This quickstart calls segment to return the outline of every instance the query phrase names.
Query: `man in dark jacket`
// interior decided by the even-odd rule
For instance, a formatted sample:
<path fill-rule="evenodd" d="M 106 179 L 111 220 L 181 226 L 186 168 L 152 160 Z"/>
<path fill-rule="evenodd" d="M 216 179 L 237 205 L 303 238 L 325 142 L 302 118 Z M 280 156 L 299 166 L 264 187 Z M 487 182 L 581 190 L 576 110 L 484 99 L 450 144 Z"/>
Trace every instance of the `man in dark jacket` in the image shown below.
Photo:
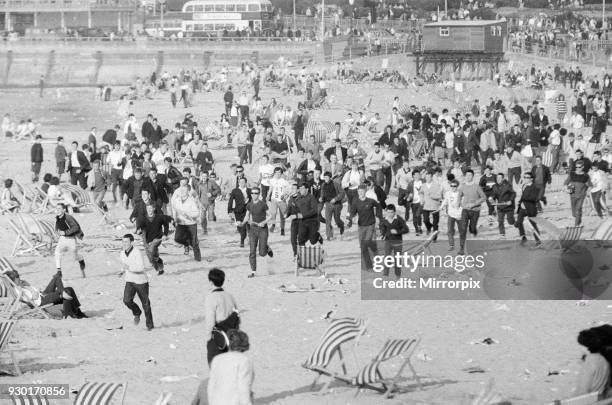
<path fill-rule="evenodd" d="M 168 187 L 166 175 L 158 172 L 156 168 L 152 167 L 149 172 L 149 179 L 151 180 L 153 187 L 153 193 L 156 197 L 156 201 L 157 205 L 163 208 L 167 204 L 169 203 L 168 192 Z"/>
<path fill-rule="evenodd" d="M 525 218 L 527 217 L 531 225 L 535 231 L 534 238 L 539 246 L 541 243 L 538 235 L 539 231 L 536 222 L 531 219 L 537 217 L 537 204 L 539 195 L 539 191 L 533 182 L 533 177 L 531 173 L 527 172 L 523 176 L 524 183 L 521 198 L 519 201 L 517 211 L 517 220 L 515 225 L 518 229 L 522 240 L 521 244 L 524 244 L 527 240 L 523 223 Z"/>
<path fill-rule="evenodd" d="M 135 207 L 138 202 L 142 201 L 141 192 L 142 190 L 146 190 L 150 193 L 152 201 L 156 201 L 157 197 L 154 193 L 155 187 L 154 187 L 150 178 L 143 176 L 142 168 L 136 168 L 133 175 L 128 178 L 126 182 L 123 183 L 122 188 L 122 192 L 124 193 L 125 207 L 128 208 L 129 201 L 133 202 L 131 207 Z"/>
<path fill-rule="evenodd" d="M 154 145 L 152 146 L 158 147 L 164 135 L 163 129 L 161 127 L 158 123 L 158 121 L 155 117 L 152 121 L 152 129 L 149 133 L 149 137 L 148 139 L 149 145 Z"/>
<path fill-rule="evenodd" d="M 150 143 L 151 141 L 151 137 L 154 129 L 152 123 L 153 119 L 153 115 L 152 114 L 148 114 L 147 119 L 142 125 L 141 130 L 142 137 L 144 138 L 145 142 Z"/>
<path fill-rule="evenodd" d="M 244 177 L 238 177 L 238 186 L 231 191 L 228 203 L 228 213 L 232 221 L 236 222 L 236 224 L 240 224 L 243 222 L 247 212 L 246 206 L 251 200 L 251 190 L 247 186 L 247 179 Z M 244 225 L 237 225 L 237 230 L 240 235 L 240 247 L 244 247 L 244 242 L 247 236 L 247 232 L 249 231 L 249 225 L 248 223 Z"/>
<path fill-rule="evenodd" d="M 545 206 L 547 202 L 545 195 L 546 184 L 552 184 L 552 178 L 550 170 L 547 166 L 543 165 L 541 156 L 536 156 L 535 165 L 532 167 L 531 174 L 534 180 L 534 185 L 538 188 L 539 192 L 538 205 L 538 212 L 541 213 L 542 211 L 542 202 Z"/>
<path fill-rule="evenodd" d="M 229 86 L 223 97 L 225 108 L 225 113 L 228 118 L 230 116 L 231 106 L 232 106 L 234 97 L 231 86 Z"/>
<path fill-rule="evenodd" d="M 297 218 L 301 220 L 298 229 L 298 245 L 303 246 L 305 245 L 306 241 L 310 241 L 313 245 L 317 243 L 319 238 L 318 234 L 319 224 L 318 201 L 313 195 L 309 193 L 308 184 L 305 182 L 301 182 L 298 188 L 300 195 L 296 200 L 297 211 Z"/>
<path fill-rule="evenodd" d="M 79 184 L 81 188 L 86 189 L 87 186 L 86 173 L 91 170 L 91 166 L 85 154 L 80 150 L 78 150 L 78 142 L 74 141 L 71 145 L 71 150 L 67 156 L 68 162 L 68 171 L 70 175 L 71 180 L 71 184 L 75 185 Z"/>
<path fill-rule="evenodd" d="M 326 232 L 327 240 L 333 239 L 333 229 L 331 224 L 332 214 L 337 225 L 338 226 L 341 239 L 344 232 L 344 223 L 341 218 L 341 212 L 345 193 L 341 186 L 340 182 L 333 181 L 331 172 L 324 172 L 324 181 L 321 187 L 319 202 L 323 204 L 325 215 Z"/>
<path fill-rule="evenodd" d="M 507 219 L 509 225 L 515 225 L 514 211 L 515 205 L 514 201 L 516 196 L 511 184 L 505 178 L 505 173 L 498 173 L 496 176 L 496 183 L 492 188 L 492 192 L 490 196 L 488 196 L 488 202 L 491 204 L 496 203 L 497 207 L 498 228 L 501 236 L 505 238 L 505 232 L 504 221 Z"/>
<path fill-rule="evenodd" d="M 338 157 L 338 161 L 341 162 L 346 162 L 347 154 L 347 148 L 341 146 L 341 140 L 339 139 L 335 139 L 335 141 L 334 146 L 331 147 L 325 150 L 324 154 L 325 158 L 329 161 L 331 160 L 331 155 L 334 154 Z"/>
<path fill-rule="evenodd" d="M 102 138 L 103 142 L 105 142 L 111 146 L 112 147 L 115 143 L 117 141 L 118 131 L 120 131 L 120 127 L 121 126 L 117 125 L 113 128 L 109 129 L 103 134 Z"/>
<path fill-rule="evenodd" d="M 153 205 L 146 205 L 146 211 L 140 222 L 137 226 L 143 233 L 143 244 L 148 258 L 152 266 L 158 273 L 160 275 L 164 273 L 164 262 L 159 256 L 159 247 L 164 239 L 168 239 L 169 228 L 169 224 L 173 222 L 173 218 L 158 212 Z"/>
<path fill-rule="evenodd" d="M 34 142 L 31 148 L 31 154 L 32 182 L 34 183 L 38 182 L 42 164 L 43 160 L 43 148 L 41 144 L 41 135 L 37 134 L 35 138 Z"/>
<path fill-rule="evenodd" d="M 73 216 L 66 214 L 66 205 L 60 202 L 56 207 L 56 216 L 55 231 L 60 235 L 55 250 L 55 261 L 58 272 L 61 272 L 61 260 L 63 253 L 68 251 L 73 253 L 75 259 L 79 264 L 83 278 L 85 278 L 85 262 L 83 256 L 79 253 L 78 248 L 77 239 L 82 239 L 84 235 L 79 224 Z"/>

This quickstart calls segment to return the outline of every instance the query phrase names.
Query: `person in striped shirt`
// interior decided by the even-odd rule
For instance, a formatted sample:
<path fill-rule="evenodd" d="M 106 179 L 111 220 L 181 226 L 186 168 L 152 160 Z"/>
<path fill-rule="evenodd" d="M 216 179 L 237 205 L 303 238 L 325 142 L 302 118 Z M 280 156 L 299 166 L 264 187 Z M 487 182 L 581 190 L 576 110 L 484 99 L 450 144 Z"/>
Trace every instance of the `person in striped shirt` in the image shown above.
<path fill-rule="evenodd" d="M 274 175 L 269 181 L 269 191 L 267 199 L 269 203 L 271 219 L 270 220 L 271 223 L 270 232 L 274 232 L 275 228 L 276 215 L 279 210 L 280 212 L 280 220 L 281 236 L 285 236 L 285 219 L 287 212 L 287 208 L 286 199 L 290 190 L 290 184 L 282 177 L 283 169 L 277 166 L 274 170 Z"/>
<path fill-rule="evenodd" d="M 556 101 L 556 105 L 557 117 L 559 121 L 559 122 L 563 122 L 564 119 L 567 113 L 567 103 L 563 94 L 560 94 L 557 99 Z"/>

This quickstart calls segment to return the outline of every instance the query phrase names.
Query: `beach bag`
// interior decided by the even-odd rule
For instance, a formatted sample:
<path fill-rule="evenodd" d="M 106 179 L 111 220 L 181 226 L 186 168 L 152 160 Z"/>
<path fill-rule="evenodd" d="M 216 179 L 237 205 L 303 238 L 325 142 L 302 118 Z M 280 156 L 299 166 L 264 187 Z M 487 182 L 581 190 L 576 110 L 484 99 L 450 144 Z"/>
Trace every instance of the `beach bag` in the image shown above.
<path fill-rule="evenodd" d="M 533 156 L 533 151 L 531 147 L 531 145 L 527 145 L 523 147 L 521 151 L 521 155 L 527 158 L 532 158 Z"/>

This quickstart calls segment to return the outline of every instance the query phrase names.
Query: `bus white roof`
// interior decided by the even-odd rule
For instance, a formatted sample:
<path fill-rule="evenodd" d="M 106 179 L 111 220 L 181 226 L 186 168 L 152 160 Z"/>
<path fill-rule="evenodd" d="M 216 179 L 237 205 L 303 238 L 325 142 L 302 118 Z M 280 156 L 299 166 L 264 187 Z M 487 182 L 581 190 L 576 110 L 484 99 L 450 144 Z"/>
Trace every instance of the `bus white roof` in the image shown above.
<path fill-rule="evenodd" d="M 192 0 L 187 2 L 183 6 L 183 8 L 190 5 L 213 4 L 271 4 L 271 0 Z"/>

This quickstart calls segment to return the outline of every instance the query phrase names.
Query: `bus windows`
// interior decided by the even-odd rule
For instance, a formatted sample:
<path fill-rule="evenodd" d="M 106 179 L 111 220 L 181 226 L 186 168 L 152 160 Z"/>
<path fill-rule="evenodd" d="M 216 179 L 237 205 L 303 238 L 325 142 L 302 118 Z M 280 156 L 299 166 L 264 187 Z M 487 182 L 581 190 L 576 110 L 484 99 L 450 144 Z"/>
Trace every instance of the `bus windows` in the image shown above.
<path fill-rule="evenodd" d="M 214 31 L 215 29 L 215 28 L 214 24 L 204 24 L 204 31 Z"/>
<path fill-rule="evenodd" d="M 247 11 L 246 6 L 245 4 L 237 4 L 236 7 L 236 11 L 239 12 L 245 12 Z"/>
<path fill-rule="evenodd" d="M 194 6 L 190 5 L 185 8 L 185 12 L 188 13 L 193 12 L 193 7 Z"/>
<path fill-rule="evenodd" d="M 194 31 L 203 31 L 203 24 L 195 24 L 194 27 Z"/>
<path fill-rule="evenodd" d="M 261 21 L 259 20 L 255 20 L 254 23 L 254 30 L 261 30 L 262 26 L 261 28 Z"/>
<path fill-rule="evenodd" d="M 193 31 L 193 26 L 192 24 L 188 24 L 185 26 L 185 30 L 188 31 Z"/>
<path fill-rule="evenodd" d="M 193 7 L 193 11 L 196 12 L 203 12 L 204 10 L 204 9 L 203 5 L 196 5 Z"/>
<path fill-rule="evenodd" d="M 225 5 L 223 4 L 215 4 L 214 7 L 215 12 L 224 12 L 225 10 Z"/>
<path fill-rule="evenodd" d="M 248 4 L 248 11 L 251 12 L 258 12 L 260 11 L 259 4 Z"/>
<path fill-rule="evenodd" d="M 234 12 L 236 8 L 236 5 L 234 4 L 226 4 L 226 11 L 229 12 Z"/>
<path fill-rule="evenodd" d="M 204 7 L 204 11 L 207 12 L 213 12 L 214 10 L 214 6 L 211 4 L 205 4 Z"/>

